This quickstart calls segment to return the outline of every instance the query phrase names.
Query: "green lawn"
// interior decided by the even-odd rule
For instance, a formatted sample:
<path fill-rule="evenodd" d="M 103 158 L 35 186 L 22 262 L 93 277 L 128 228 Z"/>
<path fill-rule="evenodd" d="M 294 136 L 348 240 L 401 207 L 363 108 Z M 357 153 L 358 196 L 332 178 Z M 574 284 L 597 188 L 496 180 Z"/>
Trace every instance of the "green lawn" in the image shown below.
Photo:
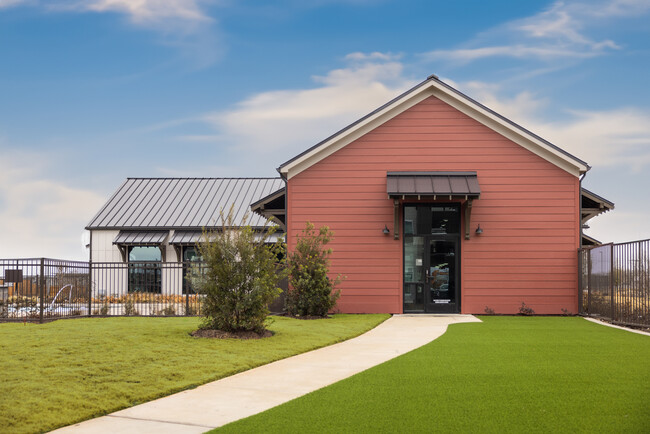
<path fill-rule="evenodd" d="M 650 337 L 597 325 L 576 317 L 481 317 L 484 322 L 452 325 L 442 337 L 423 347 L 345 380 L 260 414 L 222 427 L 223 432 L 514 432 L 650 433 Z"/>
<path fill-rule="evenodd" d="M 273 361 L 357 336 L 387 319 L 389 315 L 337 315 L 329 319 L 304 321 L 277 316 L 269 327 L 275 334 L 271 338 L 244 341 L 193 338 L 188 334 L 199 326 L 200 318 L 104 318 L 61 320 L 41 325 L 8 323 L 0 324 L 0 432 L 36 432 L 52 429 L 104 414 L 189 388 Z"/>

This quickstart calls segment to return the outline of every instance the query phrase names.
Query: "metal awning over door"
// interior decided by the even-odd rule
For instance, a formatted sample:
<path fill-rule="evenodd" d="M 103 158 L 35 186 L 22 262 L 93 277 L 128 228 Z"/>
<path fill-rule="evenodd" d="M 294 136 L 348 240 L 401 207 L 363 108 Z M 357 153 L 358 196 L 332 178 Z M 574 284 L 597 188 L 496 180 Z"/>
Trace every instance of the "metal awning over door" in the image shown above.
<path fill-rule="evenodd" d="M 405 199 L 407 198 L 429 198 L 434 200 L 439 199 L 477 199 L 480 195 L 480 188 L 476 172 L 387 172 L 387 191 L 389 198 Z"/>
<path fill-rule="evenodd" d="M 128 248 L 132 246 L 151 246 L 159 248 L 164 262 L 166 257 L 166 252 L 163 245 L 170 231 L 120 231 L 112 243 L 119 248 L 123 262 L 127 262 Z"/>
<path fill-rule="evenodd" d="M 387 172 L 387 193 L 389 198 L 394 200 L 394 238 L 399 239 L 399 226 L 400 200 L 419 200 L 423 199 L 434 200 L 466 200 L 463 205 L 465 216 L 465 239 L 469 241 L 472 201 L 480 197 L 480 188 L 476 172 Z"/>
<path fill-rule="evenodd" d="M 113 244 L 120 245 L 127 245 L 132 246 L 136 245 L 143 246 L 159 246 L 164 242 L 169 233 L 168 231 L 120 231 L 116 238 L 114 239 Z"/>

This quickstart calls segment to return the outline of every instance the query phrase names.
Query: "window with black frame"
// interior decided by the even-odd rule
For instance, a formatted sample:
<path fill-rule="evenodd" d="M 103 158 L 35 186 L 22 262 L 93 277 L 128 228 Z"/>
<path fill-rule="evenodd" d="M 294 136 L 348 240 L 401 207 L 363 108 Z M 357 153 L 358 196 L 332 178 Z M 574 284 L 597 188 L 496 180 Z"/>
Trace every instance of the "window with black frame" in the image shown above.
<path fill-rule="evenodd" d="M 190 277 L 192 274 L 192 268 L 197 267 L 201 268 L 201 264 L 203 263 L 203 259 L 196 246 L 183 246 L 183 277 L 182 294 L 195 294 L 196 292 Z"/>
<path fill-rule="evenodd" d="M 128 250 L 128 293 L 161 293 L 161 277 L 162 257 L 160 248 L 156 246 L 131 246 Z"/>

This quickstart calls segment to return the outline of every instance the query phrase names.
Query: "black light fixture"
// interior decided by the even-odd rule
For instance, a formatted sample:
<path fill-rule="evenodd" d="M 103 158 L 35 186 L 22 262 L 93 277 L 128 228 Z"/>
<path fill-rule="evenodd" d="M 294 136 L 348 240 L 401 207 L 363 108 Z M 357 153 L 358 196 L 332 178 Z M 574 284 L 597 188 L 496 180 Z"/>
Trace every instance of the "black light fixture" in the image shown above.
<path fill-rule="evenodd" d="M 479 235 L 483 233 L 483 229 L 479 226 L 481 225 L 479 223 L 478 226 L 475 232 L 478 236 Z"/>
<path fill-rule="evenodd" d="M 382 232 L 383 232 L 384 235 L 388 235 L 390 232 L 390 231 L 387 226 L 386 224 L 385 226 Z"/>

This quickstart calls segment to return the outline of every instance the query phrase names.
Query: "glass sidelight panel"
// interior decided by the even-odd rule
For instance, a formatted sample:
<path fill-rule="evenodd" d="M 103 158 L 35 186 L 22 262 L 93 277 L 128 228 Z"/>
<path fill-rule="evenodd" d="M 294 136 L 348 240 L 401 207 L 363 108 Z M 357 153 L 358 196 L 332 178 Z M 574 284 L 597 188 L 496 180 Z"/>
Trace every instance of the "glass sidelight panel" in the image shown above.
<path fill-rule="evenodd" d="M 424 245 L 424 237 L 418 236 L 404 236 L 404 311 L 413 312 L 423 312 L 425 308 L 425 279 L 426 261 Z"/>
<path fill-rule="evenodd" d="M 428 283 L 428 298 L 427 303 L 439 307 L 456 303 L 456 242 L 452 240 L 432 240 L 429 241 L 428 251 L 429 257 L 429 267 L 426 271 L 426 279 Z"/>

